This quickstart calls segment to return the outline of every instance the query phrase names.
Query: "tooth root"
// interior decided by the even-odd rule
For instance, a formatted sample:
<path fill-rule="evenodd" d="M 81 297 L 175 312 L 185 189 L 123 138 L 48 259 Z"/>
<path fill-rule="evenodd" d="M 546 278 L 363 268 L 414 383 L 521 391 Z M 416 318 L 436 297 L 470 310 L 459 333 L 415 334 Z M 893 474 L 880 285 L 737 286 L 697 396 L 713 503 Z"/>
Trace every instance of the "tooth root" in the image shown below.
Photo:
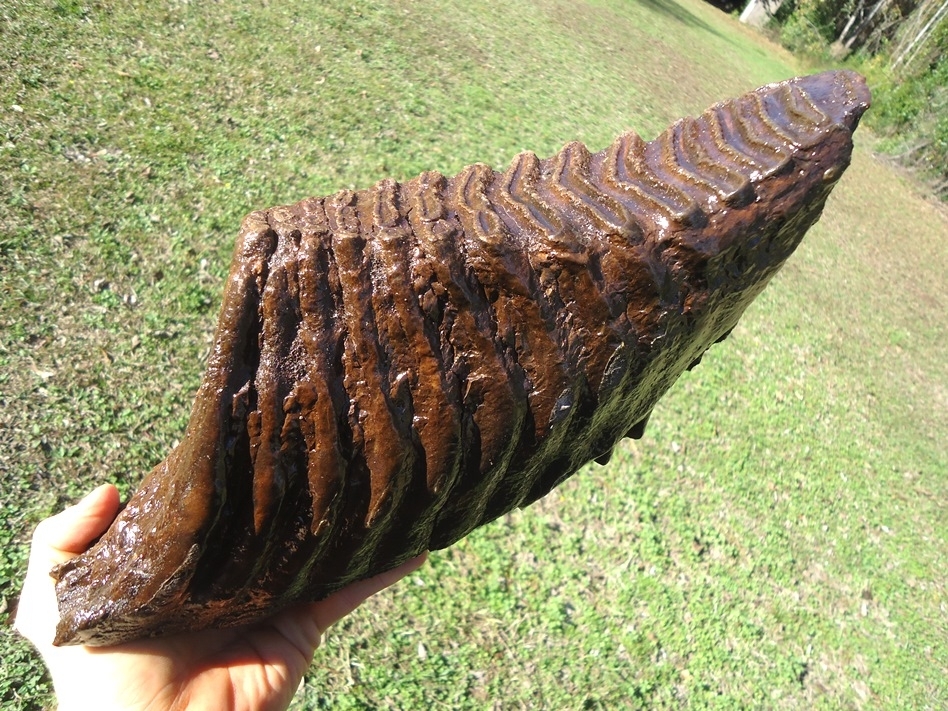
<path fill-rule="evenodd" d="M 595 462 L 601 465 L 605 465 L 609 463 L 613 456 L 615 450 L 611 449 L 603 454 L 595 458 Z"/>
<path fill-rule="evenodd" d="M 645 429 L 650 417 L 651 413 L 650 411 L 646 416 L 637 422 L 628 432 L 626 436 L 632 439 L 641 439 L 644 435 Z"/>

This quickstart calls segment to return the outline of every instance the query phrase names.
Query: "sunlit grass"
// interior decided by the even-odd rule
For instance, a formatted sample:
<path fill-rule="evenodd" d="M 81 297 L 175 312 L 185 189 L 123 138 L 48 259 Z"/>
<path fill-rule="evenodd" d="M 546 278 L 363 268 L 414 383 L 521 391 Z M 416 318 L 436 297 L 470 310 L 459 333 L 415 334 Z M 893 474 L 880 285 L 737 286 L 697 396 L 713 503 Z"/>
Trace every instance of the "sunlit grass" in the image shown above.
<path fill-rule="evenodd" d="M 0 323 L 0 607 L 15 603 L 31 526 L 103 479 L 128 491 L 180 438 L 201 373 L 237 226 L 248 210 L 435 168 L 449 174 L 478 159 L 499 167 L 525 148 L 547 156 L 577 137 L 597 150 L 630 126 L 649 138 L 677 117 L 796 71 L 785 54 L 698 1 L 503 2 L 279 3 L 14 2 L 0 11 Z M 539 504 L 481 529 L 331 631 L 296 702 L 299 708 L 708 707 L 936 708 L 948 694 L 945 601 L 948 395 L 946 221 L 889 170 L 873 160 L 865 139 L 819 224 L 728 341 L 714 348 L 657 408 L 644 440 L 626 443 L 608 467 L 591 466 Z M 0 641 L 0 697 L 5 708 L 37 708 L 48 700 L 49 683 L 24 643 L 9 636 Z"/>

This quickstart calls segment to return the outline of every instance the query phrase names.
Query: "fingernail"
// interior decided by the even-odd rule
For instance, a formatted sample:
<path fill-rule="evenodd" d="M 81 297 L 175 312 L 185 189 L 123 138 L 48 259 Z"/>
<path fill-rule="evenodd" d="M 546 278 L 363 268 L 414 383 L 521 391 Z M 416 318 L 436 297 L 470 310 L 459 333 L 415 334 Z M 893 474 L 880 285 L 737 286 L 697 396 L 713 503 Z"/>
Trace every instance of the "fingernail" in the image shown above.
<path fill-rule="evenodd" d="M 96 498 L 101 492 L 105 487 L 110 486 L 107 484 L 101 484 L 96 488 L 91 491 L 84 496 L 77 502 L 76 506 L 85 506 L 92 500 Z"/>

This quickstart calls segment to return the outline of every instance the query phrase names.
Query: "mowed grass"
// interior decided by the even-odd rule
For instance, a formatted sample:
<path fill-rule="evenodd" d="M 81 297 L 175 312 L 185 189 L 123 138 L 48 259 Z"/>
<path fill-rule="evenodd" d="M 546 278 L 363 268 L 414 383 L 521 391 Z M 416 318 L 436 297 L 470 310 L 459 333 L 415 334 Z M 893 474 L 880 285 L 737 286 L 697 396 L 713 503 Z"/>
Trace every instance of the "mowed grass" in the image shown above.
<path fill-rule="evenodd" d="M 625 443 L 608 467 L 590 466 L 538 504 L 477 532 L 331 630 L 295 703 L 295 708 L 941 708 L 948 698 L 948 627 L 946 623 L 948 423 L 948 220 L 871 153 L 872 138 L 861 134 L 852 166 L 802 247 L 725 343 L 717 347 L 659 404 L 643 441 Z M 0 610 L 14 607 L 33 525 L 103 480 L 129 490 L 181 437 L 206 355 L 237 225 L 249 210 L 434 168 L 449 174 L 478 159 L 500 168 L 523 148 L 547 156 L 575 137 L 597 150 L 630 126 L 650 138 L 676 117 L 797 71 L 788 56 L 701 2 L 646 1 L 305 3 L 72 2 L 10 2 L 0 9 L 0 426 Z M 14 710 L 50 704 L 48 680 L 26 644 L 9 634 L 0 639 L 0 703 Z"/>

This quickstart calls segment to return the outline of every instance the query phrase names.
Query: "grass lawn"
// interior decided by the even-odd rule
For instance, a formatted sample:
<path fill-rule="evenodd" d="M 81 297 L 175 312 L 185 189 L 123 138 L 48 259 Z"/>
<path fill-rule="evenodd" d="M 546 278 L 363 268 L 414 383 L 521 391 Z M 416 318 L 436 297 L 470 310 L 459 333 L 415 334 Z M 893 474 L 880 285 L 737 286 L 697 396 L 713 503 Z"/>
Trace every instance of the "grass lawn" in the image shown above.
<path fill-rule="evenodd" d="M 314 2 L 12 0 L 0 8 L 0 569 L 0 613 L 14 609 L 33 525 L 104 480 L 128 493 L 181 436 L 203 367 L 238 223 L 248 211 L 435 168 L 449 175 L 474 160 L 504 166 L 523 148 L 547 156 L 577 137 L 596 151 L 629 126 L 650 139 L 671 120 L 756 86 L 799 73 L 789 55 L 698 0 L 609 0 Z M 896 172 L 872 156 L 872 137 L 861 130 L 853 164 L 830 200 L 823 219 L 731 336 L 681 380 L 655 411 L 644 440 L 625 443 L 608 467 L 590 466 L 541 502 L 476 532 L 332 629 L 293 705 L 297 708 L 820 708 L 937 709 L 948 703 L 948 284 L 948 220 Z M 28 646 L 9 632 L 0 637 L 0 706 L 32 710 L 51 703 L 49 681 Z"/>

